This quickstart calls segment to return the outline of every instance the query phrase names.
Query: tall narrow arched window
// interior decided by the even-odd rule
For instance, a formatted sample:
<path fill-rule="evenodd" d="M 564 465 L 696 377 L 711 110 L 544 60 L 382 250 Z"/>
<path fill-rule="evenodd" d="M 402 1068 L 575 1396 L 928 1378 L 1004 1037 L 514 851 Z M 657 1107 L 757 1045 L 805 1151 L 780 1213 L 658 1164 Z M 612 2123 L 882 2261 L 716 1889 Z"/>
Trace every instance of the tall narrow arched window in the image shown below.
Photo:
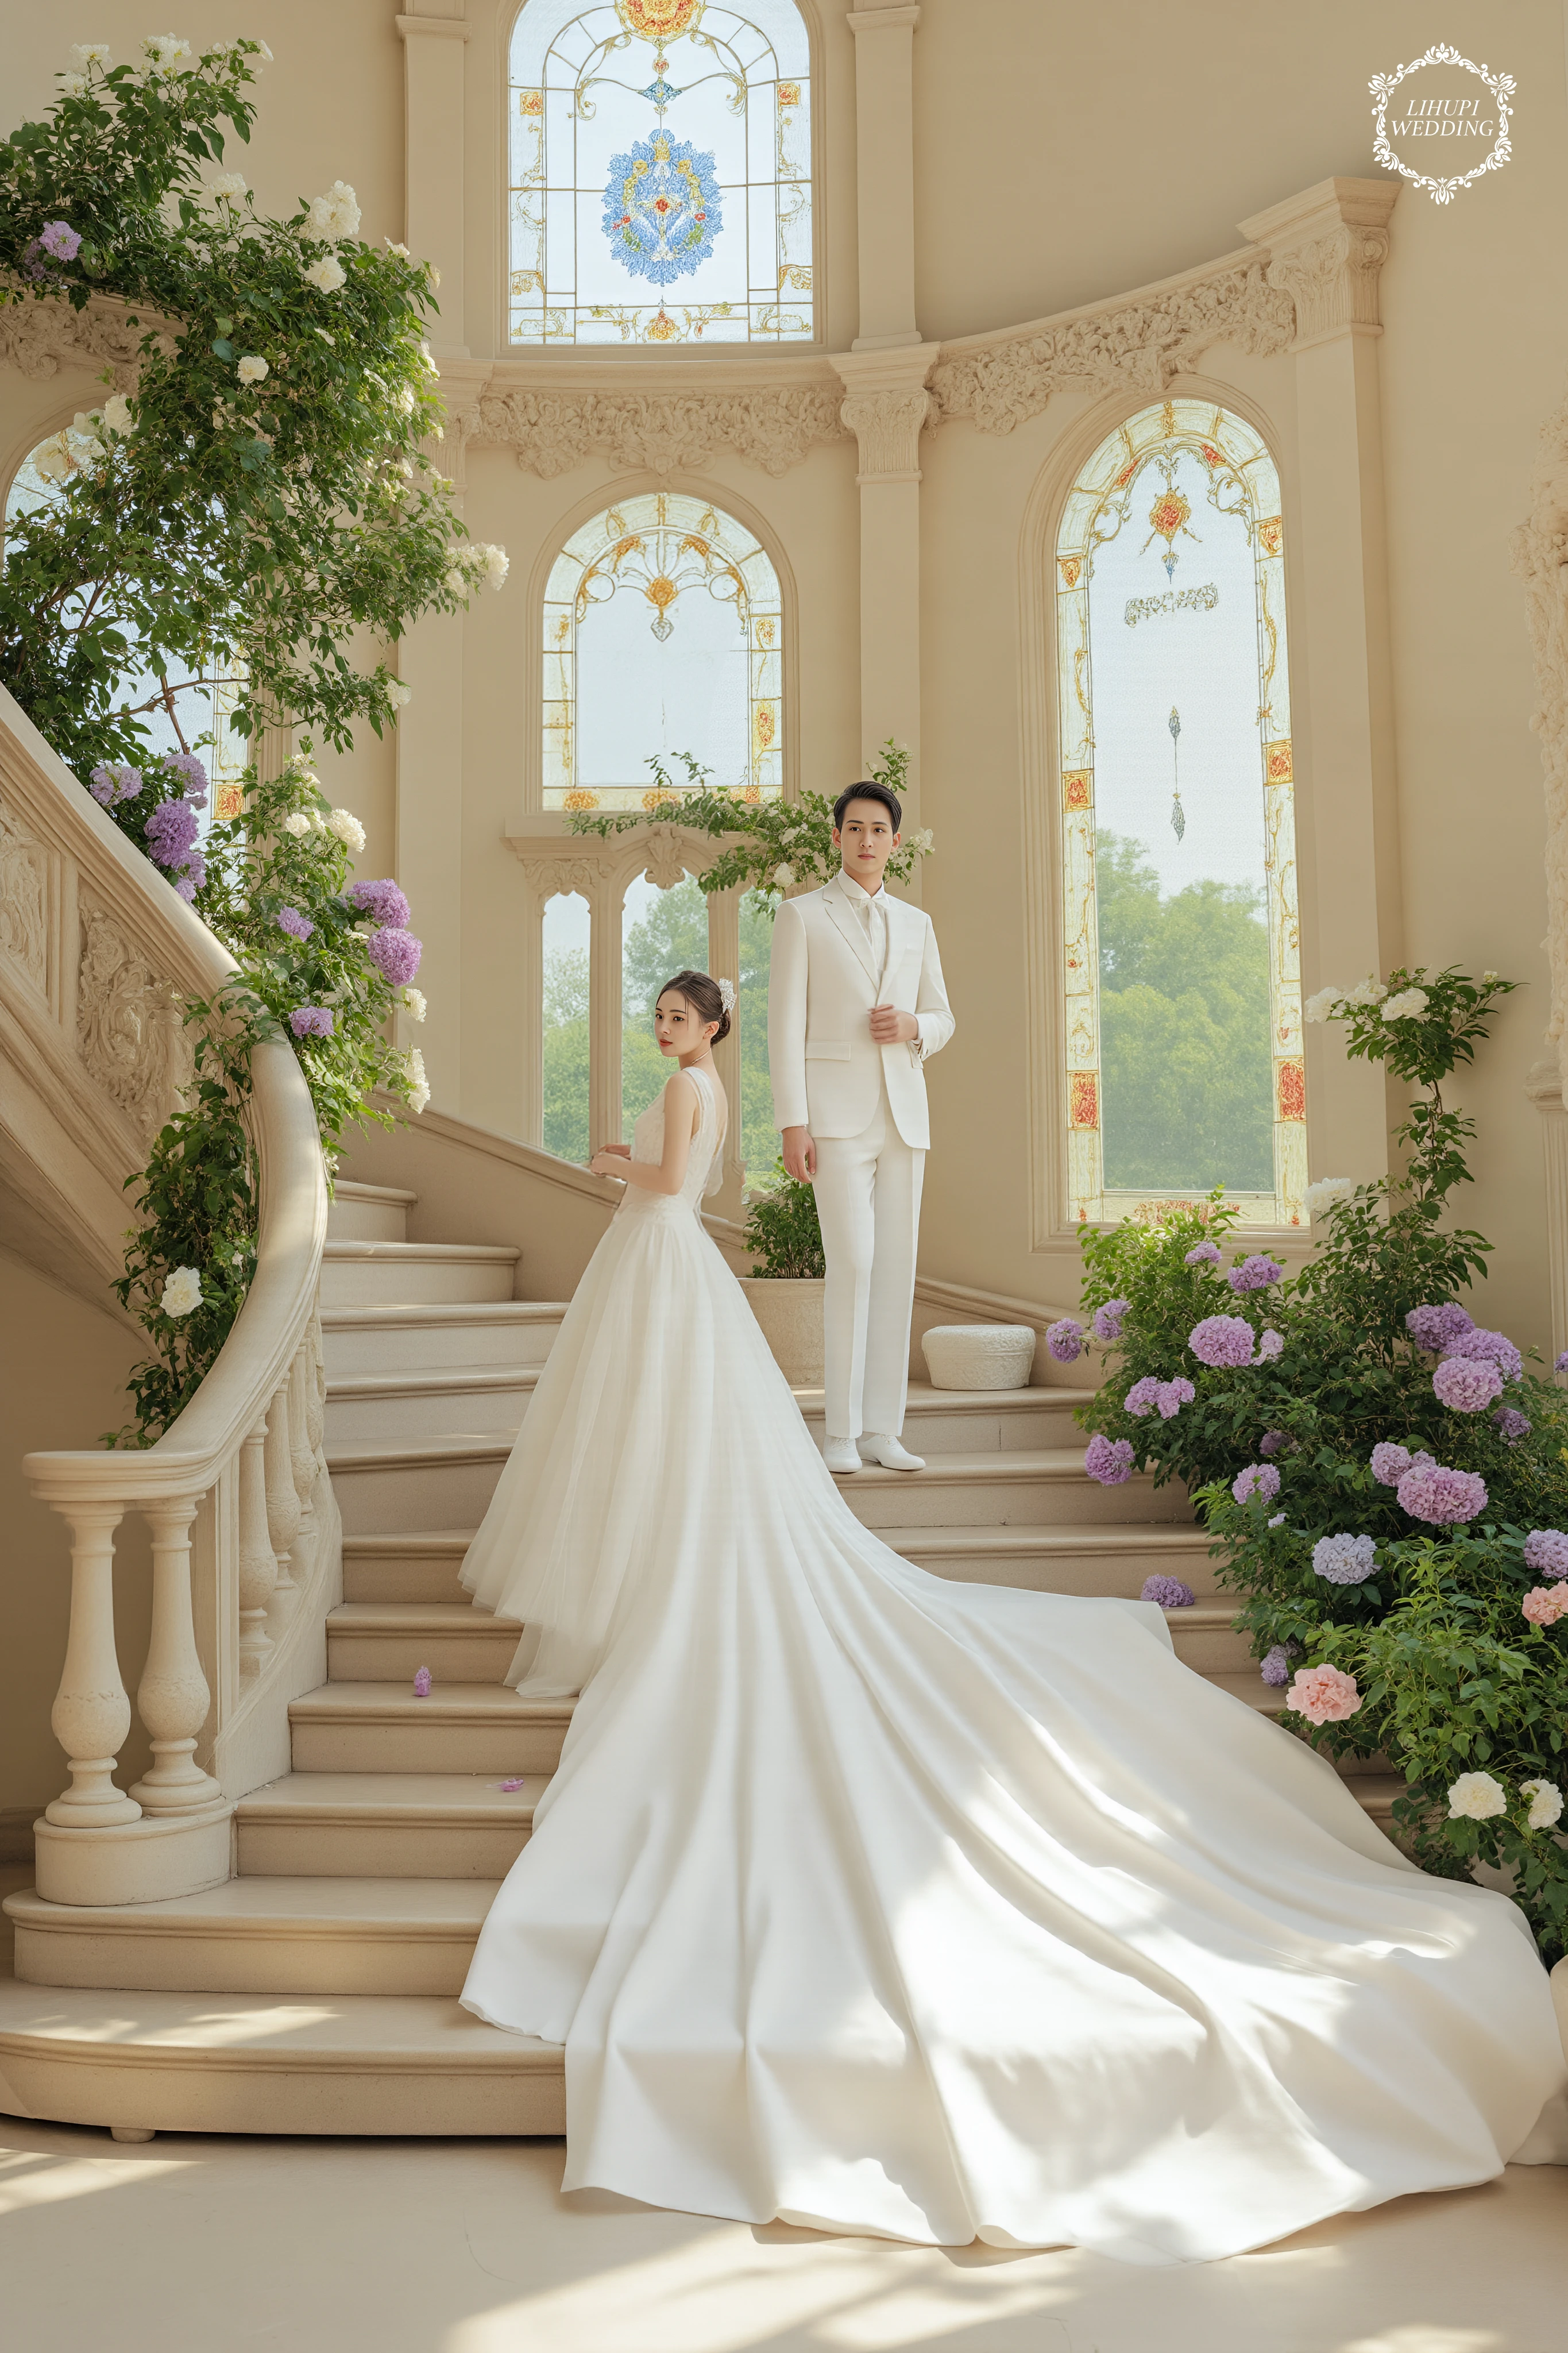
<path fill-rule="evenodd" d="M 1146 1201 L 1200 1195 L 1221 1184 L 1249 1223 L 1301 1223 L 1306 1163 L 1290 717 L 1279 484 L 1273 460 L 1256 429 L 1215 402 L 1184 398 L 1151 405 L 1106 438 L 1081 470 L 1065 504 L 1055 553 L 1064 901 L 1065 1071 L 1068 1201 L 1075 1219 L 1113 1219 Z"/>
<path fill-rule="evenodd" d="M 777 796 L 783 778 L 783 613 L 779 578 L 764 549 L 736 520 L 696 496 L 660 491 L 626 498 L 574 532 L 550 570 L 543 607 L 543 798 L 546 808 L 637 807 L 654 791 L 647 761 L 689 753 L 720 784 L 755 800 Z"/>
<path fill-rule="evenodd" d="M 815 337 L 809 57 L 806 30 L 794 0 L 525 0 L 512 31 L 510 79 L 509 340 L 514 344 L 798 342 Z"/>

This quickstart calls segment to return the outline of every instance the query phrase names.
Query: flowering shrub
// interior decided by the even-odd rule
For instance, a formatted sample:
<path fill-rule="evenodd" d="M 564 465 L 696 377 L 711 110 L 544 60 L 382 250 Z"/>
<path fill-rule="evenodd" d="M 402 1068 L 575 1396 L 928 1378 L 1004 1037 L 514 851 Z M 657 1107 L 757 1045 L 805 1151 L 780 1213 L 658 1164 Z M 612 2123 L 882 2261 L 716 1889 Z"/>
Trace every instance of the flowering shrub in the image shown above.
<path fill-rule="evenodd" d="M 739 836 L 696 881 L 708 894 L 734 887 L 758 892 L 773 910 L 787 892 L 802 885 L 824 883 L 840 870 L 840 856 L 833 842 L 833 801 L 821 794 L 807 791 L 793 801 L 746 802 L 738 792 L 712 786 L 710 775 L 689 753 L 676 754 L 688 772 L 688 785 L 678 786 L 656 754 L 647 760 L 656 782 L 645 798 L 645 813 L 572 811 L 567 819 L 571 831 L 611 837 L 646 824 L 674 822 L 720 839 Z M 910 753 L 889 738 L 868 770 L 867 780 L 883 784 L 902 800 Z M 930 829 L 921 828 L 904 838 L 887 863 L 887 875 L 906 882 L 935 845 Z"/>

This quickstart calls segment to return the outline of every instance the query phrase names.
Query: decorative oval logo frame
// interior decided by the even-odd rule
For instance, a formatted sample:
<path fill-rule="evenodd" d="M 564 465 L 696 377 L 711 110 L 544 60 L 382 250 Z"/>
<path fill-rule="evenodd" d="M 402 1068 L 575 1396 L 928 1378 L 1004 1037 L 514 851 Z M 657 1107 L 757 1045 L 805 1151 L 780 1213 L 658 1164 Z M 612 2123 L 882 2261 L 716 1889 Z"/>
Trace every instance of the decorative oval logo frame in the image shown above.
<path fill-rule="evenodd" d="M 1477 65 L 1447 44 L 1437 44 L 1392 74 L 1373 76 L 1368 86 L 1374 100 L 1373 159 L 1426 190 L 1439 206 L 1451 202 L 1456 194 L 1489 171 L 1500 168 L 1512 157 L 1509 135 L 1510 104 L 1518 89 L 1513 76 L 1504 73 L 1493 75 L 1484 64 Z M 1423 67 L 1437 64 L 1456 65 L 1478 77 L 1491 92 L 1497 106 L 1499 127 L 1496 142 L 1485 159 L 1466 174 L 1438 179 L 1415 171 L 1394 155 L 1386 138 L 1386 110 L 1398 84 Z"/>

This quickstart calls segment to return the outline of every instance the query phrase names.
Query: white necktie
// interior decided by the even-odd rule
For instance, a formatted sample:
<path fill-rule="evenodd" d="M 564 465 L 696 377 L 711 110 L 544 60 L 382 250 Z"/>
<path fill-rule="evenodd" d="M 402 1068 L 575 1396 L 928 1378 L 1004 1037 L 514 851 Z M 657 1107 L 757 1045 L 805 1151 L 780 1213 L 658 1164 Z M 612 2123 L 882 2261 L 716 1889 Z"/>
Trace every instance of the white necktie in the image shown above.
<path fill-rule="evenodd" d="M 886 919 L 879 892 L 876 897 L 862 893 L 858 904 L 858 911 L 868 939 L 873 965 L 879 983 L 885 966 L 887 940 Z"/>

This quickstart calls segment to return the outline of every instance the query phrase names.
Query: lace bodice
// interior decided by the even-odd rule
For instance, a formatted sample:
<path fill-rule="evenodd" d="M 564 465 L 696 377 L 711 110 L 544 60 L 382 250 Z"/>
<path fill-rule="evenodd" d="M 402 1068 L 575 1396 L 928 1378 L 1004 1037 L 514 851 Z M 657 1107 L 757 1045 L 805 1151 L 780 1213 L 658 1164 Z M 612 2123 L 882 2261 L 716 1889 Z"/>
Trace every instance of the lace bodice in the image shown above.
<path fill-rule="evenodd" d="M 719 1127 L 717 1100 L 712 1082 L 704 1070 L 696 1067 L 687 1073 L 697 1084 L 701 1106 L 698 1127 L 692 1140 L 687 1175 L 679 1193 L 674 1196 L 654 1194 L 629 1185 L 620 1209 L 684 1207 L 694 1211 L 704 1194 L 716 1191 L 721 1178 L 721 1133 Z M 661 1092 L 653 1103 L 635 1121 L 631 1156 L 635 1162 L 658 1164 L 663 1158 L 665 1134 L 665 1092 Z"/>

